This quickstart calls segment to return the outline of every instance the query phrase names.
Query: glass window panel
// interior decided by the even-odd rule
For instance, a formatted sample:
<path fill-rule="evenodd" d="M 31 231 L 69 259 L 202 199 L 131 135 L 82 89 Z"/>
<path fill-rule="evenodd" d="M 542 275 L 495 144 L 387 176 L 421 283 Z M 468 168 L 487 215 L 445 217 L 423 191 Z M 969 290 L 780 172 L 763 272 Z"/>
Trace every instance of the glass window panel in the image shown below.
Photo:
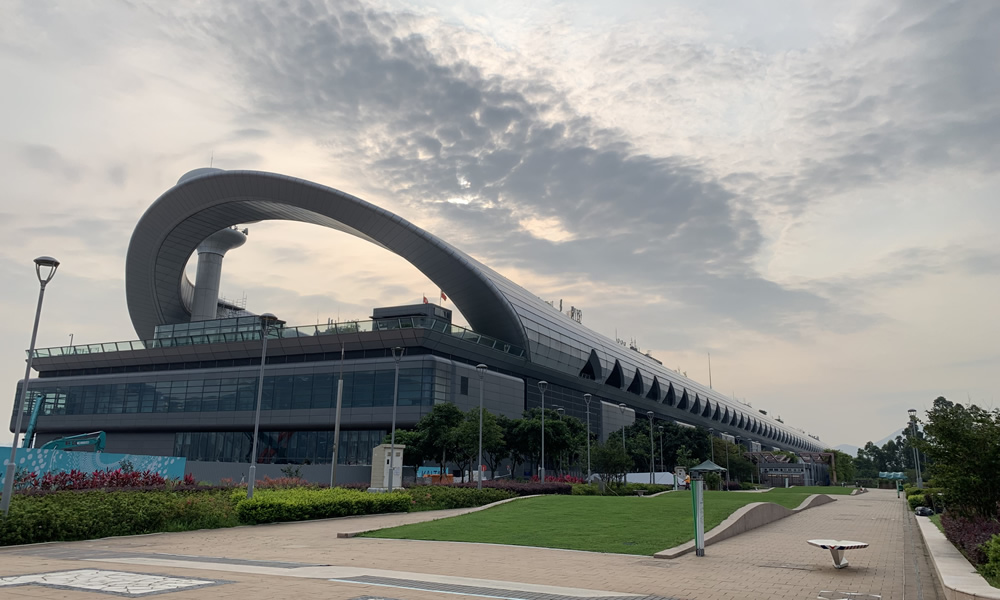
<path fill-rule="evenodd" d="M 312 376 L 306 375 L 294 376 L 294 387 L 291 408 L 296 409 L 309 409 L 311 404 L 313 388 Z"/>
<path fill-rule="evenodd" d="M 392 406 L 395 381 L 395 370 L 391 371 L 377 371 L 374 375 L 374 406 Z"/>
<path fill-rule="evenodd" d="M 368 407 L 373 406 L 374 388 L 374 371 L 360 371 L 354 373 L 351 400 L 351 406 L 360 407 Z"/>
<path fill-rule="evenodd" d="M 294 384 L 294 380 L 292 376 L 275 376 L 273 408 L 278 410 L 291 408 L 292 397 Z"/>

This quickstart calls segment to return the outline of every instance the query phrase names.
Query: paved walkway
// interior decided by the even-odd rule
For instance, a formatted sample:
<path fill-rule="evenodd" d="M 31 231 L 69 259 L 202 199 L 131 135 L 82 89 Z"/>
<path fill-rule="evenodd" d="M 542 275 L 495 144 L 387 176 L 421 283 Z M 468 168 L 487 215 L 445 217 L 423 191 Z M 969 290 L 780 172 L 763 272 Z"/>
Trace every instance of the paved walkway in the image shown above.
<path fill-rule="evenodd" d="M 143 597 L 149 593 L 168 593 L 170 599 L 268 599 L 301 598 L 348 599 L 368 597 L 421 600 L 454 596 L 506 598 L 517 600 L 565 600 L 571 598 L 689 598 L 702 600 L 839 598 L 848 597 L 821 591 L 877 594 L 886 600 L 919 600 L 937 600 L 933 579 L 919 579 L 921 549 L 918 536 L 908 536 L 910 513 L 894 492 L 873 491 L 859 496 L 837 496 L 837 500 L 708 547 L 705 558 L 690 554 L 673 560 L 497 545 L 336 537 L 340 533 L 423 520 L 439 513 L 389 515 L 49 544 L 0 549 L 0 598 L 98 599 L 105 594 L 80 589 L 114 585 L 118 596 Z M 829 552 L 808 546 L 804 540 L 815 538 L 853 539 L 871 543 L 868 549 L 848 551 L 849 569 L 835 570 Z M 140 579 L 126 573 L 140 573 L 151 577 Z"/>

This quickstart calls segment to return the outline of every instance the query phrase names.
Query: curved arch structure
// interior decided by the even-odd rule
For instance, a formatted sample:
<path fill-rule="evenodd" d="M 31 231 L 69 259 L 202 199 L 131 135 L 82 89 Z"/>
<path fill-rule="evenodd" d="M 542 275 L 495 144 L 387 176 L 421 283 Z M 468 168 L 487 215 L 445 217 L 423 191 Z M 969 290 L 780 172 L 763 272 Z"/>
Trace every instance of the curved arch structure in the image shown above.
<path fill-rule="evenodd" d="M 686 421 L 713 424 L 711 416 L 702 416 L 700 406 L 691 414 L 691 399 L 699 398 L 708 406 L 723 409 L 722 422 L 746 431 L 751 421 L 742 412 L 743 406 L 668 368 L 649 356 L 622 346 L 578 323 L 528 291 L 444 241 L 392 213 L 346 193 L 311 182 L 274 173 L 212 169 L 198 169 L 187 174 L 155 201 L 141 218 L 131 238 L 126 261 L 126 297 L 132 323 L 141 339 L 152 339 L 156 325 L 190 322 L 194 288 L 183 272 L 190 256 L 204 239 L 229 226 L 267 220 L 286 220 L 312 223 L 355 235 L 404 258 L 445 291 L 475 331 L 523 347 L 532 365 L 555 371 L 575 380 L 587 374 L 597 386 L 605 376 L 609 395 L 624 393 L 624 372 L 650 377 L 667 391 L 662 400 L 631 396 L 630 404 L 644 404 Z M 802 440 L 796 431 L 768 417 L 755 419 L 757 427 L 765 422 L 801 450 L 823 450 L 822 442 Z"/>
<path fill-rule="evenodd" d="M 139 221 L 130 242 L 126 262 L 126 298 L 133 325 L 141 339 L 152 339 L 155 326 L 190 321 L 193 287 L 183 270 L 199 243 L 221 229 L 237 224 L 268 220 L 290 220 L 316 224 L 349 233 L 387 249 L 407 260 L 446 292 L 476 331 L 526 347 L 526 337 L 515 310 L 497 285 L 517 287 L 505 278 L 433 235 L 387 211 L 341 191 L 291 177 L 264 172 L 199 169 L 188 174 L 153 203 Z"/>

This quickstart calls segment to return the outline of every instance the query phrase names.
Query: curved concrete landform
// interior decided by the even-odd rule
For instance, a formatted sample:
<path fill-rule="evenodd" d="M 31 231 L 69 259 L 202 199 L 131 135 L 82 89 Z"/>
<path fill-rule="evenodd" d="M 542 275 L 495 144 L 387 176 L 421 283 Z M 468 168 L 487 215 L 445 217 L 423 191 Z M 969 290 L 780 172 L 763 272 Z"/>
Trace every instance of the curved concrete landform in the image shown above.
<path fill-rule="evenodd" d="M 929 518 L 915 517 L 939 581 L 943 587 L 948 600 L 1000 600 L 1000 589 L 991 586 L 987 582 L 945 536 Z"/>
<path fill-rule="evenodd" d="M 765 502 L 752 503 L 740 508 L 714 528 L 705 534 L 705 547 L 721 541 L 811 508 L 836 501 L 831 496 L 820 494 L 815 494 L 808 497 L 795 509 L 789 509 L 775 503 Z M 695 549 L 694 541 L 692 540 L 684 544 L 654 554 L 654 558 L 670 559 L 679 557 Z"/>

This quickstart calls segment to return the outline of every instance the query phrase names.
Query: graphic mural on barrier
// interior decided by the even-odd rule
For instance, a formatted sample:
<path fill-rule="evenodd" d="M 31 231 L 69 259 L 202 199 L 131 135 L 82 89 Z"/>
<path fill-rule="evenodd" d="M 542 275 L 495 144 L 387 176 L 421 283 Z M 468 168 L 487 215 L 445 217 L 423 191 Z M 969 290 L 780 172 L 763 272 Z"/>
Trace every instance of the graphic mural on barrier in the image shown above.
<path fill-rule="evenodd" d="M 47 450 L 32 448 L 18 448 L 16 452 L 16 466 L 20 469 L 37 473 L 39 477 L 48 472 L 67 472 L 74 470 L 90 473 L 97 471 L 118 470 L 123 460 L 127 460 L 136 471 L 149 471 L 157 473 L 163 477 L 181 479 L 185 473 L 186 459 L 182 457 L 173 457 L 110 453 L 78 452 L 59 450 Z M 9 463 L 10 447 L 0 448 L 0 455 L 4 456 L 3 463 L 4 468 Z M 4 482 L 5 468 L 0 470 L 0 483 Z"/>

